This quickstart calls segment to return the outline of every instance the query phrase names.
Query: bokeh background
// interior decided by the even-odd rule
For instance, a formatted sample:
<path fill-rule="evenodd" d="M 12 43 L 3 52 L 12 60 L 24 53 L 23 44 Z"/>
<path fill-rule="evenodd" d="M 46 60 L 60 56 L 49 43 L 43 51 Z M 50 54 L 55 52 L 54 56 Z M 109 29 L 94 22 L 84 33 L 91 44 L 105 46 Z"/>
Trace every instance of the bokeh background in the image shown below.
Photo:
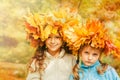
<path fill-rule="evenodd" d="M 25 79 L 27 72 L 26 67 L 27 63 L 33 55 L 35 49 L 31 47 L 26 39 L 26 34 L 24 24 L 24 17 L 30 9 L 31 12 L 48 12 L 54 9 L 57 5 L 66 1 L 70 2 L 74 5 L 75 5 L 80 2 L 80 6 L 78 7 L 79 11 L 79 13 L 83 19 L 90 18 L 98 18 L 104 22 L 109 31 L 109 35 L 115 44 L 120 48 L 120 0 L 0 0 L 0 80 L 25 80 Z M 110 56 L 102 58 L 104 59 L 102 60 L 113 66 L 117 71 L 120 76 L 120 59 L 119 55 L 118 57 L 110 55 Z"/>

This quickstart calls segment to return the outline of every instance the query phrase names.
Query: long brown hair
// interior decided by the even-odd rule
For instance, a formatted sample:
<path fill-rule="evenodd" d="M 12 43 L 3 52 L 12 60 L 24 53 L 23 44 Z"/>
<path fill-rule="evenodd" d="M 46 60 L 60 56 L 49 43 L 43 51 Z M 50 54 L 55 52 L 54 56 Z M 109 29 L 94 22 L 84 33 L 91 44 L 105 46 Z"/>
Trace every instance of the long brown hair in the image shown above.
<path fill-rule="evenodd" d="M 41 75 L 42 73 L 43 72 L 45 68 L 44 63 L 45 58 L 44 51 L 46 50 L 45 45 L 41 47 L 39 46 L 38 46 L 34 54 L 34 55 L 31 60 L 28 64 L 28 71 L 32 72 L 36 72 L 36 71 L 40 72 Z M 31 65 L 34 60 L 35 64 L 34 62 L 35 65 L 35 69 L 32 68 Z M 40 78 L 40 80 L 41 80 L 41 79 Z"/>
<path fill-rule="evenodd" d="M 78 50 L 76 63 L 73 68 L 73 72 L 74 80 L 79 80 L 80 78 L 79 73 L 78 75 L 79 71 L 78 73 L 79 69 L 79 50 Z"/>

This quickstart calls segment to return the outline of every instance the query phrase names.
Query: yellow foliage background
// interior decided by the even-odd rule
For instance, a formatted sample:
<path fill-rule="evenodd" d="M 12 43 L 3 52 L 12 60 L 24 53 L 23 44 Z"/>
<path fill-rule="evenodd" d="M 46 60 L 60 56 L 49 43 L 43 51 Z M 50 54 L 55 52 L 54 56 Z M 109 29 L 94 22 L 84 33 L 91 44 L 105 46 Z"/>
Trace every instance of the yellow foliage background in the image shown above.
<path fill-rule="evenodd" d="M 25 80 L 26 72 L 26 64 L 29 60 L 33 54 L 35 49 L 30 46 L 26 39 L 26 34 L 24 26 L 24 22 L 23 18 L 27 13 L 30 9 L 33 12 L 48 12 L 54 9 L 57 5 L 66 1 L 70 2 L 74 5 L 78 5 L 76 4 L 79 3 L 80 0 L 0 0 L 0 80 Z M 105 22 L 106 28 L 108 28 L 109 31 L 109 35 L 116 45 L 120 48 L 120 1 L 118 0 L 81 0 L 80 6 L 78 7 L 79 11 L 80 16 L 81 15 L 83 19 L 92 18 L 99 18 Z M 120 76 L 120 63 L 119 61 L 120 59 L 112 56 L 108 56 L 108 57 L 103 58 L 103 60 L 111 65 L 116 69 Z"/>

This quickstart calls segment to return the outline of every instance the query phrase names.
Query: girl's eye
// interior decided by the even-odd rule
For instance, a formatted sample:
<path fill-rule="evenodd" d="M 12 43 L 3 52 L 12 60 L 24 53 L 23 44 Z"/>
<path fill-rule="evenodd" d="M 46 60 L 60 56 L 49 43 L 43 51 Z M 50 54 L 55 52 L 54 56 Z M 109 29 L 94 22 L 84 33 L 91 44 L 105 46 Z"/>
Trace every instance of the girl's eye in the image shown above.
<path fill-rule="evenodd" d="M 62 37 L 60 36 L 56 36 L 53 38 L 59 39 Z"/>
<path fill-rule="evenodd" d="M 86 51 L 83 53 L 88 54 L 90 54 Z"/>
<path fill-rule="evenodd" d="M 56 36 L 56 38 L 60 38 L 62 37 Z"/>
<path fill-rule="evenodd" d="M 92 55 L 96 56 L 99 54 L 95 53 Z"/>
<path fill-rule="evenodd" d="M 47 37 L 50 38 L 52 37 Z"/>

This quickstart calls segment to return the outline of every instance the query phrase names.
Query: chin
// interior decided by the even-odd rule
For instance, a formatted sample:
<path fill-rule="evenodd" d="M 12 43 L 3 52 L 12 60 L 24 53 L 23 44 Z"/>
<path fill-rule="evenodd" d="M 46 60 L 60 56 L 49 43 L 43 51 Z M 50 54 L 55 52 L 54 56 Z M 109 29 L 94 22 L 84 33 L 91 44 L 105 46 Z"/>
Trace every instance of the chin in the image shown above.
<path fill-rule="evenodd" d="M 58 51 L 58 49 L 49 49 L 52 51 Z"/>
<path fill-rule="evenodd" d="M 92 66 L 94 64 L 84 64 L 87 66 Z"/>

